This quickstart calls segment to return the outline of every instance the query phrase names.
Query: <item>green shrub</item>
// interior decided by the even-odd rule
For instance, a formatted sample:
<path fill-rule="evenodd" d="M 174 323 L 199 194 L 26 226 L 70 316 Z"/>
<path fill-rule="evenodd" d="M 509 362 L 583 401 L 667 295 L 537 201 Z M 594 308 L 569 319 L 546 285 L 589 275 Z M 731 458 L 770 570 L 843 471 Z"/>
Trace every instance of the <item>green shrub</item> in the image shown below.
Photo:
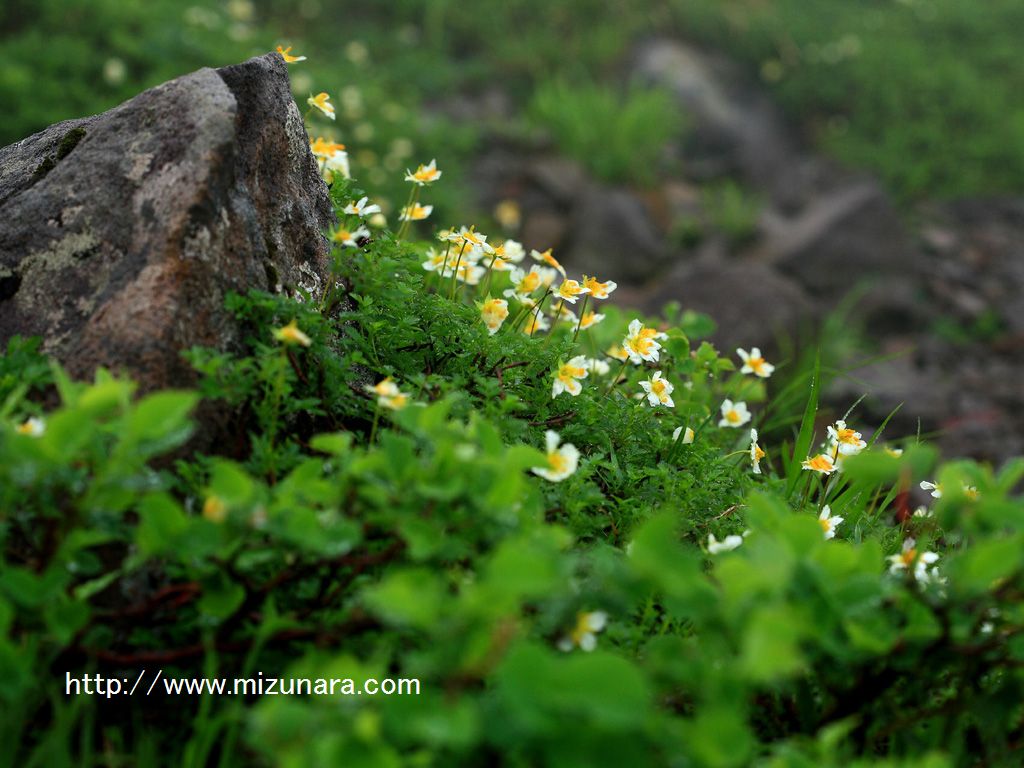
<path fill-rule="evenodd" d="M 1024 6 L 1014 0 L 993 0 L 982 8 L 969 0 L 933 0 L 929 2 L 855 3 L 832 0 L 809 3 L 802 0 L 774 0 L 756 3 L 745 0 L 690 0 L 672 3 L 679 31 L 718 46 L 740 58 L 764 77 L 784 106 L 840 159 L 853 166 L 874 169 L 902 198 L 945 197 L 1019 191 L 1024 162 L 1020 139 L 1024 114 L 1018 95 L 1024 87 L 1024 76 L 1015 64 L 1024 17 Z"/>
<path fill-rule="evenodd" d="M 622 94 L 611 88 L 589 83 L 570 85 L 562 81 L 545 81 L 538 86 L 531 105 L 531 111 L 538 123 L 551 132 L 560 150 L 580 163 L 598 177 L 609 182 L 629 182 L 644 185 L 652 184 L 665 169 L 664 151 L 669 142 L 680 138 L 682 119 L 673 98 L 664 91 L 634 87 Z"/>
<path fill-rule="evenodd" d="M 633 365 L 603 351 L 623 342 L 630 316 L 589 296 L 573 306 L 600 310 L 604 320 L 586 329 L 561 319 L 550 334 L 522 332 L 533 317 L 560 309 L 537 289 L 533 304 L 516 302 L 492 335 L 477 304 L 511 289 L 509 272 L 492 272 L 462 239 L 412 244 L 382 230 L 361 247 L 336 249 L 336 274 L 349 293 L 235 296 L 228 303 L 245 328 L 243 353 L 189 352 L 201 378 L 196 392 L 166 391 L 135 398 L 132 384 L 99 371 L 93 383 L 72 382 L 30 344 L 14 343 L 0 365 L 0 678 L 2 765 L 455 765 L 934 766 L 1013 763 L 1020 743 L 1024 694 L 1024 505 L 1016 494 L 1024 462 L 1011 461 L 999 471 L 969 462 L 948 463 L 933 474 L 934 449 L 905 439 L 902 454 L 843 430 L 843 471 L 824 475 L 802 468 L 810 456 L 826 468 L 835 452 L 818 426 L 819 365 L 779 389 L 777 376 L 751 376 L 698 337 L 714 327 L 707 319 L 672 306 L 657 359 Z M 155 686 L 163 678 L 418 679 L 419 695 L 179 696 L 127 692 L 143 676 Z M 236 425 L 216 456 L 184 450 L 200 398 Z M 610 362 L 581 378 L 578 394 L 553 394 L 553 373 L 580 354 Z M 748 424 L 720 426 L 724 399 L 749 404 L 765 455 L 756 474 Z M 100 674 L 124 683 L 117 698 L 66 694 L 66 677 Z M 932 509 L 913 515 L 906 493 L 925 478 L 942 488 Z M 464 266 L 471 253 L 464 281 L 422 269 L 422 262 Z M 549 458 L 548 431 L 570 446 L 563 465 Z M 673 406 L 651 406 L 639 382 L 673 397 Z M 339 204 L 362 194 L 339 181 L 332 190 Z M 802 389 L 802 415 L 778 411 Z M 13 370 L 26 370 L 29 385 L 10 386 Z M 638 338 L 663 323 L 642 317 Z M 675 390 L 652 386 L 657 371 Z"/>

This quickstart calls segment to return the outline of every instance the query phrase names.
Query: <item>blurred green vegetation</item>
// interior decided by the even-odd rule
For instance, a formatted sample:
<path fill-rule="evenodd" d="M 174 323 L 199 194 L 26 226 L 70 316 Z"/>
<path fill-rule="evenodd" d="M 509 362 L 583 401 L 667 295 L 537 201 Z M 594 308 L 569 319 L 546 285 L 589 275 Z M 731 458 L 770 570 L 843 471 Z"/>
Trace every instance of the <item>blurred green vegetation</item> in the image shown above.
<path fill-rule="evenodd" d="M 876 171 L 902 199 L 997 193 L 1021 189 L 1024 172 L 1024 72 L 1017 64 L 1024 7 L 1018 0 L 989 0 L 983 7 L 966 0 L 908 0 L 850 3 L 839 0 L 571 0 L 554 4 L 535 0 L 477 0 L 471 7 L 448 0 L 350 4 L 334 0 L 195 0 L 184 5 L 170 0 L 7 0 L 0 9 L 0 37 L 7 55 L 0 77 L 0 100 L 8 109 L 0 128 L 0 144 L 10 143 L 53 122 L 103 110 L 153 84 L 204 65 L 220 66 L 286 43 L 311 58 L 293 72 L 297 93 L 325 89 L 337 100 L 345 87 L 359 90 L 364 110 L 337 126 L 341 140 L 354 144 L 354 170 L 378 188 L 403 160 L 410 140 L 417 155 L 448 151 L 439 161 L 456 178 L 460 160 L 474 148 L 474 124 L 493 120 L 472 99 L 498 86 L 512 98 L 516 120 L 566 81 L 616 85 L 631 46 L 648 34 L 669 34 L 719 48 L 739 59 L 767 84 L 796 121 L 842 162 Z M 642 135 L 629 120 L 600 119 L 600 130 L 618 142 Z M 565 91 L 566 104 L 595 95 L 585 87 Z M 670 113 L 658 109 L 661 134 L 676 126 Z M 566 121 L 555 115 L 551 129 L 564 145 Z M 571 139 L 567 149 L 571 155 L 590 145 Z M 422 105 L 405 113 L 394 105 Z M 600 176 L 608 169 L 590 166 Z"/>
<path fill-rule="evenodd" d="M 659 90 L 634 89 L 621 93 L 612 88 L 592 83 L 571 85 L 560 79 L 540 83 L 531 102 L 531 111 L 539 125 L 551 133 L 562 152 L 580 162 L 604 181 L 649 184 L 657 179 L 659 168 L 664 168 L 663 152 L 665 147 L 681 130 L 682 120 L 679 108 L 670 94 Z"/>

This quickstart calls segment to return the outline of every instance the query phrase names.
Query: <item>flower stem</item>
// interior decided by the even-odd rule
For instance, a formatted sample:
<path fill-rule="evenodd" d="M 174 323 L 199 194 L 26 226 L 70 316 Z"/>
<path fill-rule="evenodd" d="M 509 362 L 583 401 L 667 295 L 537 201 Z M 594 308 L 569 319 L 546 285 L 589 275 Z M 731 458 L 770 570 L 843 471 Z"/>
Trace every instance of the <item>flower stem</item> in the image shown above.
<path fill-rule="evenodd" d="M 460 266 L 462 257 L 468 241 L 463 240 L 462 246 L 460 249 L 453 273 L 451 288 L 450 299 L 454 301 L 457 283 L 458 270 Z"/>
<path fill-rule="evenodd" d="M 581 329 L 582 321 L 585 314 L 589 297 L 589 294 L 584 294 L 584 301 L 582 306 L 578 323 L 573 336 L 573 342 L 576 342 Z"/>
<path fill-rule="evenodd" d="M 487 279 L 484 288 L 483 295 L 485 298 L 489 295 L 493 274 L 493 265 L 498 257 L 496 253 L 492 257 L 488 266 L 488 270 Z"/>
<path fill-rule="evenodd" d="M 628 356 L 622 363 L 619 369 L 613 377 L 604 395 L 607 396 L 612 392 L 619 378 L 622 374 L 628 362 Z"/>
<path fill-rule="evenodd" d="M 418 198 L 420 187 L 418 184 L 414 184 L 406 203 L 405 209 L 407 214 L 406 218 L 402 223 L 396 237 L 396 241 L 400 241 L 404 237 L 408 230 L 411 222 L 411 210 L 413 206 Z"/>

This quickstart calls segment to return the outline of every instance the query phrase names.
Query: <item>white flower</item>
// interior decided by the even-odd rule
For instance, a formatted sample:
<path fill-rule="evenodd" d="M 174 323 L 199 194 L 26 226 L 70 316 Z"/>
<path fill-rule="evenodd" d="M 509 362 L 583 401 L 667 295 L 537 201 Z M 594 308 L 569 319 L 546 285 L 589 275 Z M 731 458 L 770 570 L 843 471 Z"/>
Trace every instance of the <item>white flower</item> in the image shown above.
<path fill-rule="evenodd" d="M 552 254 L 552 249 L 550 248 L 543 252 L 533 249 L 530 254 L 533 259 L 543 263 L 554 269 L 565 278 L 566 273 L 564 268 Z"/>
<path fill-rule="evenodd" d="M 831 456 L 823 453 L 816 456 L 805 459 L 802 463 L 802 468 L 818 472 L 827 475 L 832 473 L 838 470 Z"/>
<path fill-rule="evenodd" d="M 744 364 L 741 369 L 741 373 L 751 373 L 760 378 L 766 378 L 770 377 L 774 370 L 774 366 L 766 362 L 762 356 L 759 348 L 753 347 L 749 353 L 742 349 L 736 349 L 737 355 L 743 360 Z"/>
<path fill-rule="evenodd" d="M 889 572 L 895 575 L 913 569 L 914 577 L 921 581 L 928 581 L 930 577 L 927 567 L 933 565 L 939 558 L 938 554 L 931 552 L 918 552 L 915 547 L 916 543 L 913 538 L 908 538 L 903 543 L 901 553 L 887 557 L 890 564 Z"/>
<path fill-rule="evenodd" d="M 368 204 L 368 197 L 364 196 L 356 202 L 350 202 L 343 210 L 344 213 L 361 217 L 365 217 L 372 214 L 381 212 L 380 206 L 376 204 Z"/>
<path fill-rule="evenodd" d="M 425 271 L 436 271 L 444 277 L 450 277 L 453 271 L 454 261 L 450 259 L 450 254 L 436 251 L 432 248 L 428 248 L 426 252 L 427 261 L 423 262 L 422 266 Z"/>
<path fill-rule="evenodd" d="M 931 492 L 931 496 L 935 498 L 941 498 L 942 492 L 940 485 L 926 481 L 920 481 L 920 488 Z"/>
<path fill-rule="evenodd" d="M 605 360 L 594 358 L 586 358 L 586 366 L 587 370 L 595 375 L 607 375 L 610 371 L 610 365 Z"/>
<path fill-rule="evenodd" d="M 41 437 L 45 432 L 45 423 L 41 418 L 35 417 L 31 417 L 21 424 L 15 427 L 16 433 L 24 436 L 33 437 Z"/>
<path fill-rule="evenodd" d="M 555 296 L 563 301 L 574 304 L 580 296 L 589 293 L 590 289 L 585 287 L 578 281 L 571 279 L 565 279 L 554 292 Z"/>
<path fill-rule="evenodd" d="M 307 103 L 310 107 L 315 108 L 321 112 L 331 120 L 335 120 L 335 107 L 330 103 L 329 96 L 326 92 L 321 92 L 315 96 L 311 96 L 307 99 Z"/>
<path fill-rule="evenodd" d="M 818 520 L 826 540 L 834 538 L 836 527 L 844 521 L 844 517 L 832 516 L 829 504 L 825 505 L 819 515 Z"/>
<path fill-rule="evenodd" d="M 347 247 L 358 247 L 358 241 L 361 239 L 367 239 L 371 236 L 369 230 L 365 226 L 361 226 L 352 231 L 343 228 L 339 228 L 332 234 L 331 239 L 335 242 Z"/>
<path fill-rule="evenodd" d="M 430 163 L 426 165 L 420 164 L 415 172 L 407 170 L 405 180 L 412 182 L 420 186 L 428 185 L 439 179 L 443 173 L 436 168 L 436 159 L 432 159 Z"/>
<path fill-rule="evenodd" d="M 722 418 L 718 421 L 718 426 L 738 428 L 750 421 L 751 415 L 748 410 L 746 403 L 741 401 L 735 403 L 729 399 L 725 399 L 721 406 L 721 410 Z"/>
<path fill-rule="evenodd" d="M 486 273 L 486 269 L 471 262 L 468 263 L 464 261 L 458 267 L 456 271 L 456 280 L 472 286 L 478 285 L 480 281 Z"/>
<path fill-rule="evenodd" d="M 561 651 L 570 652 L 574 647 L 578 647 L 587 652 L 593 651 L 596 647 L 597 641 L 596 634 L 602 631 L 607 623 L 607 615 L 603 612 L 598 611 L 594 612 L 582 612 L 578 614 L 576 625 L 570 634 L 559 641 L 558 646 Z"/>
<path fill-rule="evenodd" d="M 719 542 L 713 534 L 709 534 L 708 538 L 707 547 L 709 554 L 715 554 L 735 550 L 743 543 L 744 538 L 739 535 L 728 535 L 723 541 Z"/>
<path fill-rule="evenodd" d="M 510 297 L 514 297 L 521 302 L 525 301 L 529 298 L 530 294 L 537 290 L 542 284 L 542 276 L 539 267 L 533 266 L 528 273 L 519 267 L 511 269 L 509 276 L 513 287 L 508 289 L 504 290 L 503 295 Z"/>
<path fill-rule="evenodd" d="M 487 236 L 476 231 L 472 227 L 468 228 L 463 226 L 457 235 L 453 235 L 453 241 L 461 243 L 464 248 L 468 246 L 470 250 L 477 249 L 482 252 L 476 257 L 478 261 L 483 254 L 483 252 L 490 254 L 495 254 L 495 249 L 486 242 Z"/>
<path fill-rule="evenodd" d="M 408 405 L 408 396 L 400 391 L 398 387 L 389 376 L 373 386 L 367 385 L 365 388 L 367 392 L 377 396 L 377 401 L 378 405 L 394 410 L 400 410 L 404 408 Z"/>
<path fill-rule="evenodd" d="M 500 328 L 503 323 L 509 315 L 507 301 L 500 299 L 490 299 L 481 304 L 481 317 L 489 332 L 489 335 L 494 335 Z"/>
<path fill-rule="evenodd" d="M 929 518 L 934 516 L 934 512 L 926 507 L 922 505 L 917 507 L 914 511 L 912 516 L 919 518 Z"/>
<path fill-rule="evenodd" d="M 332 178 L 334 173 L 339 173 L 346 179 L 351 177 L 348 155 L 344 150 L 338 150 L 329 156 L 323 163 L 321 169 L 325 178 L 329 183 Z"/>
<path fill-rule="evenodd" d="M 682 444 L 691 444 L 694 442 L 695 434 L 693 429 L 687 426 L 685 429 L 685 433 L 683 433 L 684 428 L 680 426 L 673 431 L 672 441 L 677 442 L 682 432 L 683 434 Z"/>
<path fill-rule="evenodd" d="M 548 430 L 545 434 L 547 466 L 531 468 L 532 472 L 552 482 L 560 482 L 573 474 L 578 467 L 579 451 L 571 444 L 566 444 L 559 447 L 560 437 L 555 431 Z"/>
<path fill-rule="evenodd" d="M 657 362 L 659 358 L 659 351 L 661 347 L 657 340 L 667 338 L 667 334 L 651 328 L 645 328 L 638 319 L 634 319 L 629 325 L 627 335 L 623 341 L 622 346 L 634 364 L 640 364 L 644 361 Z"/>
<path fill-rule="evenodd" d="M 592 296 L 596 299 L 607 299 L 612 292 L 617 288 L 617 284 L 613 281 L 608 281 L 603 283 L 597 280 L 596 277 L 589 277 L 585 275 L 583 283 L 590 291 Z"/>
<path fill-rule="evenodd" d="M 650 380 L 641 381 L 640 385 L 646 394 L 649 404 L 653 407 L 660 405 L 668 407 L 674 407 L 674 403 L 671 397 L 674 387 L 673 385 L 662 377 L 662 373 L 658 370 Z"/>
<path fill-rule="evenodd" d="M 589 375 L 586 356 L 579 355 L 560 365 L 555 375 L 552 390 L 552 399 L 565 391 L 574 397 L 581 393 L 582 387 L 579 381 Z"/>
<path fill-rule="evenodd" d="M 845 421 L 837 420 L 834 425 L 828 426 L 827 431 L 829 438 L 830 447 L 834 454 L 837 445 L 840 455 L 854 455 L 861 452 L 868 444 L 862 439 L 861 433 L 847 427 Z"/>
<path fill-rule="evenodd" d="M 525 249 L 522 244 L 512 239 L 504 240 L 502 248 L 501 258 L 511 262 L 517 263 L 522 262 L 526 255 Z"/>
<path fill-rule="evenodd" d="M 765 456 L 765 452 L 761 449 L 758 443 L 758 433 L 756 429 L 752 428 L 750 432 L 751 442 L 749 452 L 752 465 L 752 470 L 754 474 L 761 474 L 760 461 Z"/>
<path fill-rule="evenodd" d="M 402 207 L 400 211 L 399 218 L 400 221 L 417 221 L 424 220 L 429 217 L 433 209 L 433 205 L 426 205 L 412 204 L 414 205 Z"/>

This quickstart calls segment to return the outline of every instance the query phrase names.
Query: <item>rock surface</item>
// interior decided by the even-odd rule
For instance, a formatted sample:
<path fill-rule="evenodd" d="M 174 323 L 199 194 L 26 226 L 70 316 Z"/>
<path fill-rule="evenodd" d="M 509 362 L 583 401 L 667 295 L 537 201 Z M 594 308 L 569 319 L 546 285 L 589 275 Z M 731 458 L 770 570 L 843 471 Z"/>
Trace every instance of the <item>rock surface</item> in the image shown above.
<path fill-rule="evenodd" d="M 323 232 L 334 221 L 327 188 L 318 174 L 299 112 L 292 98 L 284 61 L 275 53 L 230 67 L 200 70 L 147 91 L 101 115 L 60 123 L 0 151 L 0 345 L 13 335 L 42 335 L 45 348 L 78 377 L 89 377 L 98 366 L 129 373 L 145 390 L 191 384 L 194 375 L 180 353 L 194 345 L 230 347 L 238 332 L 223 306 L 225 293 L 303 285 L 316 291 L 327 275 L 329 247 Z"/>

